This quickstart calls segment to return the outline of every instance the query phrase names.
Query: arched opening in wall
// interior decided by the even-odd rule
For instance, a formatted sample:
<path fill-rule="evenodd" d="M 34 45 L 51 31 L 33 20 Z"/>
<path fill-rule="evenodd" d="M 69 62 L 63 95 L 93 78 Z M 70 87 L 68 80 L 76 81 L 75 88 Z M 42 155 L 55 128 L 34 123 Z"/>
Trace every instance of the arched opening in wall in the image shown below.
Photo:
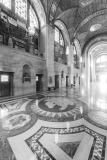
<path fill-rule="evenodd" d="M 23 83 L 27 82 L 31 82 L 31 75 L 30 66 L 27 64 L 26 63 L 23 67 L 23 74 L 22 81 Z"/>
<path fill-rule="evenodd" d="M 102 53 L 102 54 L 98 56 L 95 60 L 95 72 L 96 82 L 101 83 L 107 83 L 107 53 Z"/>
<path fill-rule="evenodd" d="M 69 48 L 68 46 L 70 46 L 70 39 L 68 31 L 64 23 L 60 20 L 56 20 L 54 24 L 55 25 L 55 29 L 54 44 L 54 61 L 65 64 L 66 66 L 68 62 L 66 61 L 68 60 Z"/>
<path fill-rule="evenodd" d="M 85 76 L 87 80 L 86 84 L 87 82 L 88 84 L 93 83 L 107 83 L 107 42 L 105 41 L 101 41 L 97 43 L 96 43 L 92 46 L 91 47 L 88 52 L 87 56 L 85 60 L 86 67 L 85 69 L 85 73 L 86 75 Z"/>

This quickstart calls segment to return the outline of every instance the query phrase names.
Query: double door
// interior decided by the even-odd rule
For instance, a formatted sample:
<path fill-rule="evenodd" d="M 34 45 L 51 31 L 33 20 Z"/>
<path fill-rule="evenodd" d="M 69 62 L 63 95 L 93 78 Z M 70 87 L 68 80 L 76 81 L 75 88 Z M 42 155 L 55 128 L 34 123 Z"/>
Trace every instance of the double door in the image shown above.
<path fill-rule="evenodd" d="M 55 88 L 59 88 L 59 75 L 55 75 Z"/>
<path fill-rule="evenodd" d="M 11 96 L 13 93 L 13 73 L 4 72 L 0 72 L 0 97 L 9 96 Z"/>

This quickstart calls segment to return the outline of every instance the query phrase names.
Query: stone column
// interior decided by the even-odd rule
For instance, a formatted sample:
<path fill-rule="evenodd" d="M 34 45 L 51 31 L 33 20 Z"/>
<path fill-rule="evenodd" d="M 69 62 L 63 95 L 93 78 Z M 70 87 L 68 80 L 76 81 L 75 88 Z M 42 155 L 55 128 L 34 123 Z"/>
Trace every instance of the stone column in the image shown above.
<path fill-rule="evenodd" d="M 74 68 L 73 61 L 73 46 L 71 45 L 68 46 L 69 50 L 69 55 L 67 56 L 68 58 L 67 63 L 70 68 L 70 83 L 72 87 L 73 84 L 73 72 Z"/>
<path fill-rule="evenodd" d="M 85 82 L 85 86 L 88 87 L 89 87 L 90 81 L 90 58 L 88 54 L 86 52 L 85 55 L 85 78 L 84 76 Z"/>
<path fill-rule="evenodd" d="M 43 53 L 43 57 L 46 59 L 47 73 L 47 87 L 53 87 L 55 86 L 55 82 L 54 67 L 54 30 L 51 26 L 47 25 L 43 27 L 41 31 L 40 38 L 40 47 L 39 45 L 40 49 L 40 53 Z"/>

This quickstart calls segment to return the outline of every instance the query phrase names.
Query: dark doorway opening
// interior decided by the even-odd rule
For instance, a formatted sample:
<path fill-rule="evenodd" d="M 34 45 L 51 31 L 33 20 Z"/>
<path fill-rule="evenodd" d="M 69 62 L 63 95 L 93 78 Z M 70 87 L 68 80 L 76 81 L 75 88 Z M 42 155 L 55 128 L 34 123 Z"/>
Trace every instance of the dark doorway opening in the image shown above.
<path fill-rule="evenodd" d="M 42 83 L 43 75 L 44 74 L 36 74 L 36 91 L 42 91 L 43 89 Z"/>
<path fill-rule="evenodd" d="M 79 86 L 81 82 L 80 83 L 81 80 L 79 76 Z"/>
<path fill-rule="evenodd" d="M 55 75 L 55 88 L 59 88 L 59 75 Z"/>
<path fill-rule="evenodd" d="M 0 72 L 0 97 L 8 96 L 12 96 L 13 94 L 13 73 L 11 72 Z"/>
<path fill-rule="evenodd" d="M 75 75 L 73 78 L 73 83 L 75 86 Z"/>
<path fill-rule="evenodd" d="M 69 83 L 69 76 L 66 76 L 66 87 L 68 87 Z"/>

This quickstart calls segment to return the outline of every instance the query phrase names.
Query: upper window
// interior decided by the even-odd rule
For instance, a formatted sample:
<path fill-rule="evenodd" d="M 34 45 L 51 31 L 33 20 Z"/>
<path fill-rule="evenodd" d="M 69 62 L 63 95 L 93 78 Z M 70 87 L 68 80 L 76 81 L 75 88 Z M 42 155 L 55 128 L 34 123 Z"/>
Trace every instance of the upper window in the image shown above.
<path fill-rule="evenodd" d="M 11 9 L 11 0 L 0 0 L 0 3 L 4 4 L 7 8 Z"/>
<path fill-rule="evenodd" d="M 55 30 L 55 41 L 59 43 L 59 31 L 56 27 Z"/>
<path fill-rule="evenodd" d="M 96 60 L 96 63 L 107 62 L 107 55 L 103 55 L 99 56 Z"/>
<path fill-rule="evenodd" d="M 62 35 L 60 33 L 60 45 L 64 46 L 64 41 Z"/>
<path fill-rule="evenodd" d="M 29 15 L 30 27 L 32 28 L 36 28 L 34 27 L 39 28 L 38 24 L 38 20 L 34 11 L 32 7 L 30 5 Z"/>
<path fill-rule="evenodd" d="M 96 63 L 100 63 L 100 57 L 98 57 L 96 61 Z"/>
<path fill-rule="evenodd" d="M 55 27 L 55 41 L 57 42 L 62 46 L 64 46 L 64 40 L 62 34 L 59 29 Z"/>
<path fill-rule="evenodd" d="M 27 19 L 27 1 L 25 0 L 15 0 L 15 13 L 16 13 L 21 17 L 25 19 Z"/>

